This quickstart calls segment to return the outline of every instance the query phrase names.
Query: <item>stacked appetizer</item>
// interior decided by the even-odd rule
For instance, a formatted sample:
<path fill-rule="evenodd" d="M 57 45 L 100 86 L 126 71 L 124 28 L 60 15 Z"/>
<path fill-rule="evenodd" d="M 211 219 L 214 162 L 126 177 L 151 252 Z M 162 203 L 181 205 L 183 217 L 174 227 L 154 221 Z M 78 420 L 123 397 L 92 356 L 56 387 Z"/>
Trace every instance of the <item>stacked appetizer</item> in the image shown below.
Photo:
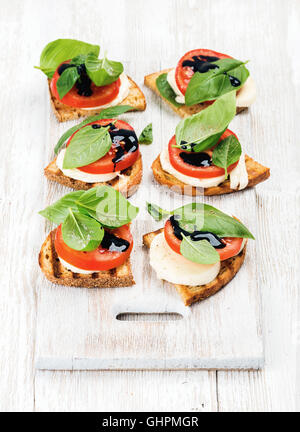
<path fill-rule="evenodd" d="M 236 218 L 228 215 L 209 205 L 200 203 L 192 203 L 169 212 L 155 205 L 148 204 L 148 212 L 158 221 L 168 216 L 164 228 L 144 235 L 144 243 L 150 250 L 150 263 L 159 278 L 174 284 L 186 305 L 190 305 L 195 302 L 206 298 L 214 294 L 227 284 L 239 270 L 244 261 L 246 250 L 247 239 L 255 239 L 249 230 Z"/>
<path fill-rule="evenodd" d="M 153 163 L 152 168 L 155 178 L 159 183 L 167 186 L 176 192 L 192 196 L 199 195 L 216 195 L 229 193 L 254 186 L 268 178 L 270 174 L 270 170 L 256 162 L 243 152 L 238 138 L 232 131 L 228 129 L 228 125 L 235 115 L 236 105 L 235 91 L 222 96 L 204 110 L 181 121 L 176 128 L 176 133 Z"/>
<path fill-rule="evenodd" d="M 200 111 L 207 107 L 211 102 L 221 96 L 234 90 L 237 90 L 237 113 L 248 107 L 254 102 L 256 95 L 255 85 L 253 80 L 249 75 L 249 70 L 245 67 L 246 62 L 234 59 L 228 55 L 205 49 L 195 49 L 185 54 L 179 61 L 176 68 L 168 69 L 146 76 L 144 80 L 145 84 L 165 100 L 172 109 L 178 114 L 183 117 L 187 117 Z"/>
<path fill-rule="evenodd" d="M 116 61 L 108 60 L 105 53 L 102 59 L 98 58 L 100 50 L 99 46 L 72 39 L 58 39 L 46 45 L 41 54 L 39 67 L 48 77 L 51 102 L 54 113 L 60 122 L 99 113 L 102 109 L 118 105 L 130 105 L 133 110 L 144 110 L 146 106 L 145 96 L 135 82 L 125 74 L 123 64 Z"/>
<path fill-rule="evenodd" d="M 130 109 L 127 105 L 104 110 L 101 114 L 89 118 L 80 124 L 68 130 L 59 140 L 55 150 L 58 155 L 44 170 L 46 177 L 59 183 L 77 190 L 85 189 L 86 190 L 104 183 L 113 187 L 128 197 L 135 192 L 142 177 L 142 161 L 139 149 L 139 143 L 135 131 L 127 122 L 113 118 L 104 118 L 113 113 L 117 115 Z M 61 148 L 66 142 L 66 148 Z"/>
<path fill-rule="evenodd" d="M 46 277 L 53 283 L 70 286 L 83 287 L 107 287 L 128 286 L 134 284 L 134 280 L 132 276 L 129 257 L 133 246 L 133 241 L 129 225 L 138 213 L 138 208 L 130 204 L 124 196 L 109 186 L 101 186 L 85 191 L 76 191 L 70 193 L 39 213 L 59 227 L 50 232 L 42 246 L 39 256 L 39 264 Z"/>

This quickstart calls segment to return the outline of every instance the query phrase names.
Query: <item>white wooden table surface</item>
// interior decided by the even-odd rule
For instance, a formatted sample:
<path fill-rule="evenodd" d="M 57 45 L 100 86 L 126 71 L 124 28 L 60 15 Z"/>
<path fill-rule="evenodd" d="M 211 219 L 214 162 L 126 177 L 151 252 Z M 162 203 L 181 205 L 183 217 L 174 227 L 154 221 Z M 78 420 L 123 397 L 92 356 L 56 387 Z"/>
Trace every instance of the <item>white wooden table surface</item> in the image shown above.
<path fill-rule="evenodd" d="M 299 270 L 299 179 L 295 170 L 299 167 L 299 140 L 298 136 L 300 84 L 299 67 L 299 50 L 300 2 L 296 0 L 243 0 L 115 0 L 110 2 L 105 0 L 0 0 L 1 109 L 0 208 L 1 227 L 0 352 L 0 411 L 82 410 L 115 411 L 161 410 L 222 411 L 290 411 L 298 409 L 299 381 L 297 387 L 297 353 L 299 349 L 298 296 L 296 277 Z M 184 52 L 197 47 L 205 47 L 232 54 L 236 58 L 251 59 L 250 67 L 258 88 L 258 98 L 251 110 L 241 115 L 239 132 L 252 140 L 247 145 L 250 154 L 271 168 L 271 180 L 257 187 L 255 192 L 258 220 L 256 238 L 257 272 L 262 301 L 262 326 L 265 350 L 265 368 L 259 372 L 215 371 L 59 372 L 36 371 L 34 365 L 40 288 L 37 284 L 37 255 L 45 230 L 45 222 L 36 213 L 45 203 L 45 181 L 42 171 L 50 156 L 55 140 L 68 124 L 57 125 L 55 136 L 50 131 L 49 105 L 44 75 L 33 69 L 45 44 L 59 37 L 72 37 L 96 43 L 109 50 L 111 58 L 136 62 L 134 79 L 141 85 L 148 100 L 151 93 L 143 87 L 143 76 L 154 71 L 145 69 L 150 57 L 156 58 L 165 68 L 173 65 Z M 150 122 L 153 110 L 168 109 L 157 102 L 139 115 L 141 125 Z M 147 151 L 148 167 L 154 156 L 149 147 Z"/>

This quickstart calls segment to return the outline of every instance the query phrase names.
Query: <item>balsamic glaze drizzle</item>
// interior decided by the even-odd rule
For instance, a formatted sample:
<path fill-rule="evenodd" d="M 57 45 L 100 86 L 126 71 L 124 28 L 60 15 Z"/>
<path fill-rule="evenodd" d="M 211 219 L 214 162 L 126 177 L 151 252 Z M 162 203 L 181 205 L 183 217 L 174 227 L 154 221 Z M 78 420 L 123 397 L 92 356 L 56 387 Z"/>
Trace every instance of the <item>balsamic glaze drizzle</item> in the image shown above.
<path fill-rule="evenodd" d="M 212 165 L 212 160 L 210 156 L 207 153 L 203 152 L 198 153 L 188 152 L 181 152 L 180 154 L 179 152 L 179 156 L 185 163 L 198 167 L 208 167 Z"/>
<path fill-rule="evenodd" d="M 201 55 L 197 56 L 193 56 L 192 59 L 194 60 L 186 60 L 182 62 L 182 66 L 185 67 L 190 67 L 192 68 L 194 72 L 205 73 L 212 69 L 216 69 L 220 67 L 212 62 L 214 62 L 220 59 L 218 57 L 210 56 Z M 230 75 L 226 72 L 223 73 L 228 76 L 231 84 L 234 87 L 239 87 L 241 84 L 240 80 L 234 76 Z"/>
<path fill-rule="evenodd" d="M 107 249 L 111 252 L 124 252 L 129 248 L 130 244 L 127 240 L 121 238 L 116 236 L 113 234 L 106 231 L 105 230 L 104 236 L 101 243 L 101 247 L 105 249 Z"/>
<path fill-rule="evenodd" d="M 190 236 L 190 238 L 194 241 L 207 240 L 214 248 L 219 249 L 226 247 L 226 243 L 223 243 L 222 239 L 215 234 L 211 232 L 205 231 L 196 231 L 196 230 L 192 233 L 189 232 L 181 228 L 178 222 L 174 217 L 175 216 L 171 216 L 170 219 L 171 224 L 173 228 L 174 235 L 180 240 L 182 240 L 183 239 L 182 234 L 186 236 Z"/>
<path fill-rule="evenodd" d="M 114 171 L 116 171 L 116 164 L 123 160 L 126 153 L 132 153 L 138 150 L 138 138 L 133 130 L 122 129 L 118 129 L 111 123 L 104 126 L 110 126 L 109 133 L 111 137 L 113 143 L 116 149 L 116 154 L 112 161 L 114 165 Z M 97 124 L 93 124 L 92 126 L 94 129 L 101 128 L 101 125 Z"/>
<path fill-rule="evenodd" d="M 92 95 L 93 93 L 92 89 L 91 88 L 92 81 L 91 80 L 88 76 L 86 70 L 86 68 L 84 64 L 77 65 L 68 63 L 63 63 L 65 64 L 60 65 L 57 71 L 59 75 L 63 75 L 61 74 L 68 68 L 76 66 L 78 74 L 80 75 L 79 79 L 76 82 L 77 93 L 82 96 L 88 97 Z"/>

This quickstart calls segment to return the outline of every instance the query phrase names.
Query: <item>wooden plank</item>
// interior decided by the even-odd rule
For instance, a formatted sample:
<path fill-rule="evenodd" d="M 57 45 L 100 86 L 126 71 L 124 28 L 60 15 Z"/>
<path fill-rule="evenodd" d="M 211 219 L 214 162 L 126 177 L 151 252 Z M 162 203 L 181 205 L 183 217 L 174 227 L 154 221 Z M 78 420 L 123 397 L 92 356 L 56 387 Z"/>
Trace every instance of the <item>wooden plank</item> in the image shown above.
<path fill-rule="evenodd" d="M 36 379 L 36 411 L 81 411 L 83 408 L 88 411 L 105 412 L 122 410 L 122 412 L 151 411 L 168 411 L 209 412 L 217 410 L 215 372 L 185 372 L 181 371 L 175 372 L 42 372 L 38 371 Z"/>

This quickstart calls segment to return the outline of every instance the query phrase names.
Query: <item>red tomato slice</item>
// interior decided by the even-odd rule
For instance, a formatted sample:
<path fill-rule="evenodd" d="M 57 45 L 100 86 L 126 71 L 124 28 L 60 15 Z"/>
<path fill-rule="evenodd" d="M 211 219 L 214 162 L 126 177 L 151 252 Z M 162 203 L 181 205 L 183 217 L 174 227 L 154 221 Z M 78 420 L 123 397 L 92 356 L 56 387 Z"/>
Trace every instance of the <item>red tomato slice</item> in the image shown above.
<path fill-rule="evenodd" d="M 221 249 L 216 249 L 220 256 L 220 260 L 222 261 L 237 255 L 242 245 L 243 238 L 237 238 L 225 237 L 221 239 L 226 245 L 226 247 Z M 172 250 L 180 255 L 180 249 L 181 241 L 175 236 L 173 228 L 170 220 L 167 220 L 164 227 L 164 234 L 166 241 Z"/>
<path fill-rule="evenodd" d="M 139 149 L 133 152 L 125 152 L 122 160 L 114 164 L 113 160 L 116 155 L 117 149 L 117 144 L 113 142 L 112 147 L 106 155 L 100 159 L 88 165 L 76 168 L 84 172 L 95 174 L 101 174 L 112 173 L 115 171 L 121 171 L 131 166 L 135 163 L 138 158 L 140 154 Z M 109 119 L 102 119 L 88 124 L 82 127 L 85 127 L 93 124 L 106 125 L 115 121 L 116 121 L 115 126 L 116 129 L 125 129 L 134 131 L 134 129 L 127 123 L 121 120 Z M 77 131 L 68 139 L 67 146 L 68 146 L 74 136 L 78 131 Z"/>
<path fill-rule="evenodd" d="M 57 99 L 66 105 L 77 108 L 91 108 L 101 106 L 109 103 L 115 99 L 118 95 L 121 82 L 120 78 L 111 84 L 103 86 L 98 87 L 92 81 L 91 85 L 92 95 L 90 96 L 85 96 L 79 95 L 76 86 L 76 84 L 61 100 L 58 94 L 56 85 L 57 81 L 60 76 L 57 69 L 54 74 L 50 83 L 50 88 L 53 95 Z M 62 63 L 63 64 L 68 63 L 71 61 L 69 60 Z"/>
<path fill-rule="evenodd" d="M 119 228 L 112 230 L 107 230 L 116 236 L 128 241 L 130 244 L 129 248 L 123 252 L 111 252 L 107 249 L 102 248 L 101 245 L 95 250 L 91 251 L 76 251 L 65 244 L 62 237 L 61 224 L 57 228 L 55 238 L 55 248 L 57 255 L 69 264 L 84 270 L 88 270 L 103 271 L 118 267 L 123 264 L 130 255 L 133 245 L 133 241 L 129 226 L 125 225 Z"/>
<path fill-rule="evenodd" d="M 220 59 L 229 58 L 233 57 L 215 51 L 204 49 L 196 49 L 186 53 L 179 61 L 176 68 L 175 73 L 175 79 L 178 87 L 183 94 L 185 95 L 188 84 L 194 73 L 193 67 L 186 66 L 182 67 L 182 63 L 187 60 L 193 60 L 193 56 L 202 56 L 217 57 Z M 206 61 L 205 58 L 201 60 Z"/>
<path fill-rule="evenodd" d="M 180 157 L 180 153 L 191 153 L 172 146 L 176 145 L 176 139 L 174 134 L 169 143 L 168 148 L 169 156 L 171 165 L 177 170 L 183 174 L 191 177 L 198 178 L 211 178 L 220 176 L 224 175 L 225 171 L 223 168 L 213 165 L 206 167 L 199 167 L 191 165 L 187 163 Z M 222 135 L 217 144 L 229 136 L 234 135 L 237 139 L 237 137 L 231 130 L 227 129 Z M 231 165 L 227 169 L 229 174 L 237 165 L 238 161 Z M 211 156 L 213 147 L 211 149 L 204 151 Z"/>

